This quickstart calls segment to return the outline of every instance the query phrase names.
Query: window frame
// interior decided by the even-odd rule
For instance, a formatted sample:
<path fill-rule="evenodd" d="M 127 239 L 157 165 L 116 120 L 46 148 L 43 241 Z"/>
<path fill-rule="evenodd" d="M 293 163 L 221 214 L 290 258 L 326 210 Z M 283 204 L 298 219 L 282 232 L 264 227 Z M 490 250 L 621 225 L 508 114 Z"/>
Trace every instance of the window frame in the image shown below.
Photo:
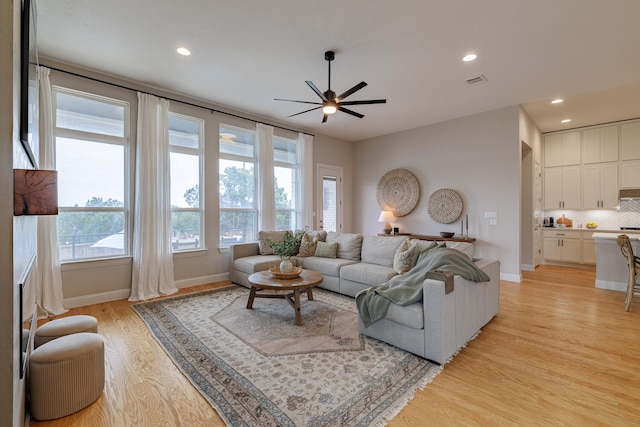
<path fill-rule="evenodd" d="M 199 123 L 198 148 L 187 147 L 171 144 L 171 137 L 169 134 L 169 155 L 171 158 L 171 153 L 175 153 L 198 156 L 199 173 L 198 182 L 199 193 L 198 198 L 198 208 L 188 207 L 177 207 L 171 206 L 170 211 L 172 219 L 173 213 L 186 212 L 195 212 L 199 214 L 199 242 L 197 247 L 181 249 L 176 249 L 172 239 L 172 254 L 198 251 L 206 249 L 205 218 L 205 212 L 204 208 L 205 204 L 204 195 L 205 195 L 204 170 L 204 151 L 205 141 L 204 137 L 205 133 L 205 120 L 201 118 L 175 112 L 169 110 L 169 117 L 174 117 Z M 173 220 L 172 221 L 172 231 L 173 229 Z"/>
<path fill-rule="evenodd" d="M 291 195 L 294 199 L 295 208 L 285 209 L 274 206 L 276 218 L 276 229 L 278 229 L 277 218 L 278 213 L 288 213 L 295 225 L 291 226 L 291 223 L 283 230 L 300 229 L 299 225 L 301 212 L 301 191 L 300 187 L 301 177 L 301 171 L 299 150 L 300 148 L 297 140 L 274 135 L 273 137 L 274 145 L 274 156 L 273 160 L 274 174 L 274 196 L 276 189 L 276 177 L 275 168 L 282 168 L 291 169 L 293 178 L 295 181 L 295 187 L 293 190 Z M 279 140 L 297 147 L 294 156 L 294 162 L 280 161 L 276 159 L 276 141 Z"/>
<path fill-rule="evenodd" d="M 52 116 L 54 153 L 57 153 L 57 138 L 63 138 L 105 144 L 112 144 L 123 148 L 123 207 L 102 207 L 58 206 L 59 213 L 104 212 L 111 213 L 115 212 L 124 214 L 123 229 L 123 254 L 60 259 L 61 264 L 129 257 L 131 256 L 131 232 L 132 228 L 131 207 L 132 203 L 131 196 L 131 102 L 117 97 L 105 96 L 91 92 L 75 89 L 60 85 L 52 85 L 52 101 L 54 110 Z M 64 94 L 117 106 L 123 108 L 123 137 L 81 130 L 58 127 L 57 120 L 57 100 L 58 94 Z M 57 160 L 55 169 L 58 170 Z M 55 239 L 60 239 L 58 234 Z"/>
<path fill-rule="evenodd" d="M 224 212 L 250 212 L 253 216 L 253 228 L 252 239 L 243 241 L 243 243 L 248 243 L 257 241 L 258 226 L 259 220 L 260 210 L 257 205 L 258 199 L 258 149 L 256 144 L 257 140 L 257 134 L 256 130 L 227 124 L 220 122 L 218 129 L 218 139 L 224 130 L 235 131 L 253 135 L 253 156 L 251 157 L 239 154 L 223 153 L 219 141 L 218 143 L 218 188 L 222 187 L 220 177 L 223 171 L 219 169 L 220 160 L 227 160 L 253 164 L 253 185 L 254 195 L 252 208 L 226 208 L 221 206 L 221 194 L 218 190 L 219 198 L 218 206 L 219 210 L 219 219 Z M 218 228 L 219 232 L 218 245 L 221 248 L 226 248 L 234 243 L 222 244 L 222 237 L 221 223 L 219 220 Z"/>

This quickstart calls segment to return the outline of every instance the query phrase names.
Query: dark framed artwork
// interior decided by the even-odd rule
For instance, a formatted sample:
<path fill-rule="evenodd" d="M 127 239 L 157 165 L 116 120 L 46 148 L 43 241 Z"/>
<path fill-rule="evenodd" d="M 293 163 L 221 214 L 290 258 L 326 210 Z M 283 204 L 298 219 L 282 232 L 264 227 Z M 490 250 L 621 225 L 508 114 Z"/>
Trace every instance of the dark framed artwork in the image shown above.
<path fill-rule="evenodd" d="M 38 72 L 37 68 L 38 60 L 37 56 L 36 29 L 36 15 L 35 4 L 30 0 L 23 0 L 23 4 L 21 24 L 21 76 L 20 89 L 20 139 L 26 155 L 33 168 L 38 168 L 37 152 L 38 130 Z"/>

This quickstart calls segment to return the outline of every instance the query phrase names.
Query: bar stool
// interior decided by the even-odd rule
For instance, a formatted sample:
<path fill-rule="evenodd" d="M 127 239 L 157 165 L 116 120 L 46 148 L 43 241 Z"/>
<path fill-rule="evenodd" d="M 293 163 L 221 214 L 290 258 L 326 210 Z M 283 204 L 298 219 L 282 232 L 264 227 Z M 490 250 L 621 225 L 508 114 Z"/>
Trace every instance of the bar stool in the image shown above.
<path fill-rule="evenodd" d="M 635 256 L 633 250 L 631 243 L 627 235 L 623 234 L 617 236 L 617 243 L 620 248 L 623 255 L 627 260 L 629 271 L 625 303 L 625 311 L 629 311 L 632 300 L 635 297 L 640 297 L 640 284 L 638 284 L 638 279 L 640 276 L 640 257 Z"/>

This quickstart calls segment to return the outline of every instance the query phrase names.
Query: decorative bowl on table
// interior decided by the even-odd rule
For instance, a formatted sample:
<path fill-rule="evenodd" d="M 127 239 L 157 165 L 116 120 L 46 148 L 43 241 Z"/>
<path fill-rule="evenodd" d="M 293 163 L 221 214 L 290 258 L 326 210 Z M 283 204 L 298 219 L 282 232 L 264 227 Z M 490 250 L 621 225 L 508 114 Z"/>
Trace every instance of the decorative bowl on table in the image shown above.
<path fill-rule="evenodd" d="M 274 278 L 281 279 L 292 279 L 298 277 L 301 273 L 303 268 L 299 267 L 293 267 L 292 271 L 288 273 L 281 272 L 279 268 L 280 267 L 273 267 L 269 269 L 269 271 Z"/>
<path fill-rule="evenodd" d="M 444 238 L 451 238 L 453 237 L 455 233 L 453 232 L 440 232 L 440 236 Z"/>

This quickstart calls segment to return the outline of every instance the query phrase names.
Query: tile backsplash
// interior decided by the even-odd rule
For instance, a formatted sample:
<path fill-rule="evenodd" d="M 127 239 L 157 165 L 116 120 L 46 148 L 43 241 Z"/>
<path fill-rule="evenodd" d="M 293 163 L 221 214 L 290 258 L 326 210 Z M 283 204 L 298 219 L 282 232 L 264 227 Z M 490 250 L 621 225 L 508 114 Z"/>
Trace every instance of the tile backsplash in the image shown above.
<path fill-rule="evenodd" d="M 544 212 L 544 216 L 551 216 L 556 220 L 564 215 L 573 221 L 573 226 L 576 227 L 581 223 L 583 227 L 588 221 L 593 221 L 598 224 L 598 228 L 616 230 L 622 226 L 633 227 L 640 227 L 640 200 L 622 200 L 618 210 L 585 210 L 581 211 L 563 210 L 550 210 Z"/>

